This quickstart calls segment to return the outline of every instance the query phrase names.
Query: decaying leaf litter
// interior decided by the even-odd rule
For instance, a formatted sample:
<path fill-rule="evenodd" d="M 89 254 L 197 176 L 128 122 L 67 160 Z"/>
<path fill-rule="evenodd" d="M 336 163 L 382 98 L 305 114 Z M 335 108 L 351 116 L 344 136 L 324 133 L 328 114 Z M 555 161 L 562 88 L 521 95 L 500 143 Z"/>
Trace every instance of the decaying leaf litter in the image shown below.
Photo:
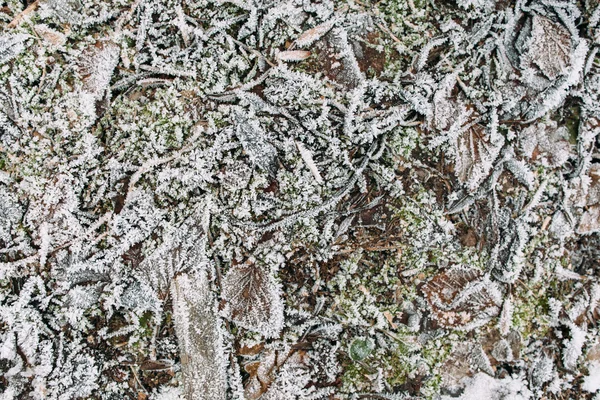
<path fill-rule="evenodd" d="M 3 398 L 259 399 L 593 399 L 599 396 L 600 346 L 597 321 L 600 316 L 600 158 L 598 148 L 600 125 L 599 5 L 597 1 L 383 0 L 376 2 L 299 1 L 52 0 L 8 1 L 0 9 L 0 383 Z"/>

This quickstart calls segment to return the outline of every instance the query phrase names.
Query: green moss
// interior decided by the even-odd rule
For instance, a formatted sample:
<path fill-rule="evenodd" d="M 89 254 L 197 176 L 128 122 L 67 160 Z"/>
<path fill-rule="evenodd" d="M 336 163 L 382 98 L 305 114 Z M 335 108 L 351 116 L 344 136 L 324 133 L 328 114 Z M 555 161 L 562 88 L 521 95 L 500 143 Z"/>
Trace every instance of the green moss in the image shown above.
<path fill-rule="evenodd" d="M 512 326 L 525 337 L 545 337 L 549 329 L 546 319 L 548 311 L 548 297 L 545 288 L 549 282 L 539 282 L 518 289 L 513 299 L 513 305 Z"/>

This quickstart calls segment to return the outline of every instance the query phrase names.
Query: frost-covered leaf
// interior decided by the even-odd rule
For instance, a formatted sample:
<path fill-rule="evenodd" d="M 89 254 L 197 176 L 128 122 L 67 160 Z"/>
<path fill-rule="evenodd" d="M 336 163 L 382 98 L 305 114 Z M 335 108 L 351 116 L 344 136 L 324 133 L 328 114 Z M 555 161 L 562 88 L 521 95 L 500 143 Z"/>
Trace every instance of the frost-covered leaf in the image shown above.
<path fill-rule="evenodd" d="M 485 352 L 481 345 L 477 344 L 472 347 L 470 357 L 470 361 L 475 370 L 480 370 L 491 376 L 494 376 L 494 371 L 491 365 L 490 359 Z"/>
<path fill-rule="evenodd" d="M 495 379 L 484 373 L 479 373 L 471 378 L 465 378 L 462 382 L 465 386 L 463 393 L 458 397 L 442 396 L 442 400 L 449 400 L 453 399 L 468 400 L 482 399 L 497 400 L 507 399 L 520 400 L 525 400 L 534 399 L 533 394 L 529 389 L 525 380 L 520 378 L 507 377 L 503 379 Z"/>
<path fill-rule="evenodd" d="M 581 217 L 577 228 L 577 232 L 581 234 L 589 234 L 600 230 L 600 205 L 596 204 L 588 207 Z"/>
<path fill-rule="evenodd" d="M 323 180 L 320 173 L 318 168 L 313 159 L 312 154 L 301 142 L 296 141 L 296 146 L 297 146 L 302 158 L 313 175 L 318 184 L 323 184 Z"/>
<path fill-rule="evenodd" d="M 42 15 L 47 12 L 56 17 L 59 21 L 73 24 L 77 24 L 81 22 L 83 18 L 82 12 L 82 4 L 80 0 L 49 0 L 42 3 Z"/>
<path fill-rule="evenodd" d="M 473 124 L 460 135 L 457 140 L 457 156 L 455 164 L 455 173 L 460 182 L 467 184 L 470 190 L 476 189 L 478 184 L 485 178 L 492 169 L 494 160 L 498 157 L 502 143 L 494 143 L 480 124 Z"/>
<path fill-rule="evenodd" d="M 569 369 L 573 369 L 576 367 L 578 360 L 582 353 L 582 350 L 586 340 L 586 331 L 581 328 L 573 323 L 569 323 L 570 338 L 564 341 L 563 356 L 563 361 L 565 368 Z"/>
<path fill-rule="evenodd" d="M 444 130 L 448 129 L 459 120 L 459 125 L 466 122 L 466 118 L 470 116 L 471 113 L 463 102 L 456 99 L 454 95 L 456 88 L 457 77 L 456 74 L 448 74 L 440 83 L 439 87 L 434 94 L 433 99 L 434 112 L 433 117 L 433 123 L 436 129 Z"/>
<path fill-rule="evenodd" d="M 533 372 L 532 377 L 533 384 L 540 388 L 544 384 L 551 381 L 554 377 L 554 360 L 546 354 L 542 354 L 541 357 L 538 357 L 532 368 Z"/>
<path fill-rule="evenodd" d="M 0 65 L 1 65 L 9 61 L 15 57 L 25 49 L 24 43 L 28 38 L 30 36 L 23 34 L 5 34 L 0 37 Z"/>
<path fill-rule="evenodd" d="M 510 330 L 512 322 L 513 310 L 512 299 L 509 295 L 504 301 L 502 307 L 501 314 L 500 312 L 499 327 L 500 333 L 503 335 L 507 335 Z"/>
<path fill-rule="evenodd" d="M 357 338 L 352 341 L 349 349 L 349 353 L 350 357 L 354 360 L 360 361 L 366 358 L 375 348 L 375 344 L 372 340 L 363 338 Z"/>
<path fill-rule="evenodd" d="M 278 167 L 277 162 L 277 150 L 267 139 L 266 133 L 261 126 L 259 121 L 251 115 L 241 110 L 236 110 L 234 115 L 235 121 L 235 132 L 250 160 L 273 176 L 275 176 Z"/>
<path fill-rule="evenodd" d="M 548 79 L 552 80 L 566 72 L 566 68 L 571 64 L 571 37 L 567 28 L 562 25 L 547 18 L 536 14 L 532 19 L 531 36 L 528 43 L 528 51 L 524 57 L 527 62 L 535 64 Z"/>
<path fill-rule="evenodd" d="M 461 266 L 452 268 L 437 275 L 425 285 L 422 289 L 436 321 L 442 326 L 468 330 L 487 322 L 500 311 L 500 293 L 496 284 L 483 277 L 480 271 L 471 267 Z"/>
<path fill-rule="evenodd" d="M 549 229 L 557 238 L 563 239 L 567 237 L 573 233 L 573 228 L 572 224 L 568 219 L 564 212 L 559 211 L 552 216 L 552 221 L 550 225 Z"/>
<path fill-rule="evenodd" d="M 278 288 L 271 273 L 263 266 L 249 260 L 244 263 L 232 267 L 223 279 L 222 297 L 227 302 L 226 314 L 232 321 L 247 329 L 261 333 L 266 337 L 273 337 L 278 335 L 283 325 L 283 306 Z"/>
<path fill-rule="evenodd" d="M 82 55 L 80 62 L 80 68 L 79 72 L 84 83 L 84 90 L 92 95 L 94 99 L 99 100 L 103 95 L 108 87 L 114 71 L 119 61 L 120 47 L 111 41 L 98 41 L 94 46 L 87 49 Z"/>
<path fill-rule="evenodd" d="M 348 33 L 345 29 L 341 28 L 333 28 L 325 37 L 323 48 L 320 52 L 320 57 L 325 60 L 328 70 L 328 75 L 349 89 L 357 88 L 364 80 L 364 76 L 360 69 L 354 50 L 349 40 Z"/>
<path fill-rule="evenodd" d="M 296 43 L 298 47 L 305 47 L 309 46 L 318 40 L 328 32 L 333 26 L 334 22 L 327 22 L 305 31 L 296 39 Z"/>
<path fill-rule="evenodd" d="M 582 234 L 589 234 L 598 231 L 600 228 L 600 164 L 593 163 L 590 167 L 588 174 L 588 179 L 584 196 L 582 192 L 578 195 L 581 197 L 580 201 L 582 201 L 585 208 L 583 213 L 580 218 L 577 228 L 577 233 Z"/>
<path fill-rule="evenodd" d="M 62 46 L 67 41 L 66 35 L 58 31 L 51 28 L 45 24 L 38 24 L 34 26 L 35 32 L 39 35 L 48 43 L 52 46 L 57 47 Z"/>
<path fill-rule="evenodd" d="M 210 291 L 208 277 L 205 270 L 197 273 L 183 274 L 173 280 L 172 289 L 175 326 L 179 342 L 185 394 L 187 399 L 212 400 L 226 399 L 226 363 L 223 345 L 222 327 L 218 318 L 215 297 Z"/>
<path fill-rule="evenodd" d="M 279 53 L 278 52 L 277 58 L 282 61 L 287 62 L 301 61 L 307 59 L 312 54 L 308 51 L 300 50 L 290 50 L 286 51 L 283 51 Z"/>
<path fill-rule="evenodd" d="M 509 362 L 513 361 L 513 355 L 512 348 L 509 342 L 504 339 L 500 339 L 494 346 L 491 355 L 497 360 L 501 362 Z"/>
<path fill-rule="evenodd" d="M 500 209 L 496 216 L 498 221 L 496 242 L 492 250 L 490 264 L 493 268 L 493 274 L 496 279 L 502 282 L 510 283 L 515 281 L 519 276 L 526 262 L 526 259 L 523 251 L 529 239 L 529 232 L 525 223 L 512 217 L 510 208 Z"/>
<path fill-rule="evenodd" d="M 571 146 L 568 140 L 568 132 L 566 127 L 558 127 L 555 121 L 544 123 L 541 122 L 537 124 L 529 126 L 520 133 L 521 149 L 522 153 L 527 157 L 535 161 L 541 162 L 542 166 L 557 167 L 562 165 L 568 160 L 571 155 Z"/>

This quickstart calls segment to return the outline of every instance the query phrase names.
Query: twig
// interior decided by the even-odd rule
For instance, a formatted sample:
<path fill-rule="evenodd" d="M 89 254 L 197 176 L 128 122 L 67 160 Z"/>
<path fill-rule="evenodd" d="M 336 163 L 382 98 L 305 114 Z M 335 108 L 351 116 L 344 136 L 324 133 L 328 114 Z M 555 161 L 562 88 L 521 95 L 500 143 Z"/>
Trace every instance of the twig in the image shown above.
<path fill-rule="evenodd" d="M 130 367 L 133 373 L 135 379 L 138 384 L 142 390 L 145 394 L 148 394 L 148 392 L 145 388 L 143 384 L 142 384 L 134 367 L 132 366 L 134 365 L 130 365 Z"/>
<path fill-rule="evenodd" d="M 32 3 L 24 10 L 15 17 L 7 26 L 7 28 L 11 29 L 17 27 L 23 20 L 26 16 L 34 11 L 37 7 L 39 3 L 39 0 L 37 0 Z"/>
<path fill-rule="evenodd" d="M 376 26 L 386 33 L 396 42 L 402 44 L 402 41 L 393 34 L 390 29 L 383 25 L 384 24 L 377 23 Z"/>

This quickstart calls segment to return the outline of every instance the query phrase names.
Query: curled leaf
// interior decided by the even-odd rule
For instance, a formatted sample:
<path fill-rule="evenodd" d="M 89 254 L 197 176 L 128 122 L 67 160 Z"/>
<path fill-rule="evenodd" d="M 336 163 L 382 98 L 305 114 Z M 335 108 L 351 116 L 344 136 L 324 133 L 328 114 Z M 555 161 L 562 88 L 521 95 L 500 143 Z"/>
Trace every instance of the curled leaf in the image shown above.
<path fill-rule="evenodd" d="M 167 370 L 173 367 L 173 362 L 170 360 L 146 360 L 140 364 L 140 370 L 145 371 L 162 371 Z"/>

